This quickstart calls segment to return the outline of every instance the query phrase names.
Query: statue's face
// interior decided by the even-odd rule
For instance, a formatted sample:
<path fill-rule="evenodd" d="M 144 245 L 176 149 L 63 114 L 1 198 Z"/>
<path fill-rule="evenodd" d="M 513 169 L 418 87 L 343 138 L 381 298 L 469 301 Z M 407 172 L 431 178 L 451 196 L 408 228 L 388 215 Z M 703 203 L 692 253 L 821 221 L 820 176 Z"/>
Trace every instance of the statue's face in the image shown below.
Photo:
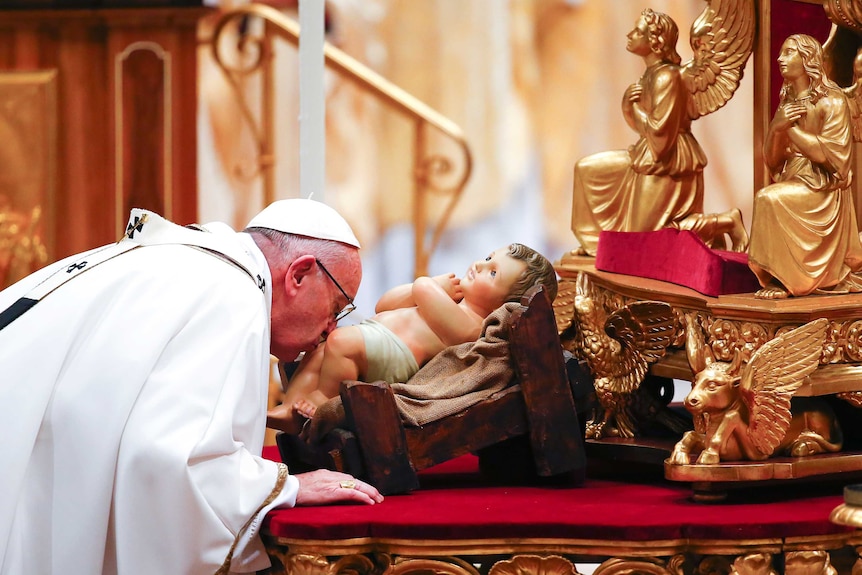
<path fill-rule="evenodd" d="M 638 20 L 633 30 L 626 35 L 628 40 L 626 48 L 631 53 L 643 56 L 651 52 L 647 23 L 642 15 Z"/>
<path fill-rule="evenodd" d="M 505 303 L 513 287 L 526 269 L 526 263 L 513 257 L 508 254 L 508 246 L 496 250 L 484 259 L 474 262 L 461 280 L 464 298 L 472 304 L 491 310 L 495 309 Z"/>
<path fill-rule="evenodd" d="M 795 41 L 791 40 L 786 40 L 782 46 L 781 50 L 777 59 L 779 66 L 779 70 L 783 78 L 787 80 L 793 80 L 806 75 L 803 64 L 803 60 Z"/>

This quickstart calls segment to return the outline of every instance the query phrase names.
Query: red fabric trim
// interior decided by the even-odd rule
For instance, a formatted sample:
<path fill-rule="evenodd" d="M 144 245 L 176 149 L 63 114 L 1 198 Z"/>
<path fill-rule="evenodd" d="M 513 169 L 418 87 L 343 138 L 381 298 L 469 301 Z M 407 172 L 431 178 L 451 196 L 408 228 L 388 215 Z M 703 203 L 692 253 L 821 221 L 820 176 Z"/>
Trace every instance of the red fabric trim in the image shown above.
<path fill-rule="evenodd" d="M 598 270 L 666 281 L 691 288 L 703 294 L 714 297 L 725 294 L 754 292 L 760 287 L 755 275 L 748 266 L 748 254 L 710 249 L 694 232 L 666 228 L 658 231 L 642 232 L 618 232 L 604 231 L 600 233 L 595 266 Z"/>
<path fill-rule="evenodd" d="M 691 501 L 691 486 L 666 482 L 650 484 L 590 479 L 581 487 L 566 488 L 494 486 L 486 484 L 479 475 L 475 456 L 465 456 L 420 473 L 422 488 L 410 494 L 389 496 L 382 504 L 371 506 L 342 505 L 273 510 L 266 518 L 265 529 L 274 536 L 302 539 L 346 539 L 360 537 L 434 539 L 442 540 L 488 538 L 585 538 L 632 541 L 687 538 L 698 539 L 749 539 L 822 535 L 849 531 L 828 521 L 829 513 L 843 501 L 840 487 L 814 495 L 800 494 L 782 500 L 778 489 L 758 490 L 744 502 L 707 505 Z"/>

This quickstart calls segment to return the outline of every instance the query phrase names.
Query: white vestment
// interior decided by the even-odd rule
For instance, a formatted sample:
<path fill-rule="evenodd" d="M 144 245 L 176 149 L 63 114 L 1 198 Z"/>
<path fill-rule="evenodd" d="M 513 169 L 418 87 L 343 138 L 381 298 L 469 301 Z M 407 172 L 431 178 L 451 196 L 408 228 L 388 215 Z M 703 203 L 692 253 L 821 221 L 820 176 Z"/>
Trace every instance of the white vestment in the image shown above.
<path fill-rule="evenodd" d="M 264 435 L 270 365 L 270 276 L 265 260 L 249 235 L 234 232 L 222 224 L 207 226 L 211 233 L 181 228 L 153 215 L 179 239 L 206 236 L 210 248 L 225 254 L 239 266 L 198 248 L 168 243 L 136 248 L 90 269 L 64 284 L 0 332 L 0 575 L 71 574 L 204 574 L 219 571 L 232 553 L 231 571 L 254 571 L 270 564 L 256 533 L 265 512 L 276 505 L 294 505 L 298 484 L 295 477 L 285 475 L 283 466 L 260 458 Z M 69 257 L 0 292 L 0 313 L 48 276 L 86 258 L 87 254 Z M 275 490 L 281 475 L 284 488 Z"/>

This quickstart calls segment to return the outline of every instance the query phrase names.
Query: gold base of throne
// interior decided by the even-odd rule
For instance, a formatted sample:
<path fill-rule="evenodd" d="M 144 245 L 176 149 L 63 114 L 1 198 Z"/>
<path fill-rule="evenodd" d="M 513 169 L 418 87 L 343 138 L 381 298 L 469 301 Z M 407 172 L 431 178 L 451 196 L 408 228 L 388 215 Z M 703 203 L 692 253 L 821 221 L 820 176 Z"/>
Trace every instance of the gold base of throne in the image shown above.
<path fill-rule="evenodd" d="M 586 272 L 607 309 L 614 310 L 635 301 L 661 301 L 671 305 L 677 318 L 677 331 L 665 357 L 652 365 L 648 374 L 657 377 L 687 381 L 693 377 L 685 352 L 684 313 L 697 312 L 708 318 L 714 328 L 706 337 L 718 359 L 729 362 L 735 351 L 740 351 L 746 362 L 758 347 L 778 334 L 818 318 L 827 318 L 830 322 L 819 366 L 795 393 L 793 397 L 840 396 L 851 415 L 862 405 L 862 294 L 810 296 L 780 300 L 757 299 L 750 293 L 711 297 L 679 285 L 652 279 L 598 271 L 591 257 L 566 254 L 555 265 L 560 278 L 559 294 L 554 304 L 558 330 L 563 336 L 563 346 L 578 355 L 573 342 L 564 336 L 574 321 L 575 283 L 579 272 Z M 729 488 L 767 484 L 775 482 L 839 479 L 843 481 L 862 474 L 862 442 L 845 435 L 845 448 L 842 452 L 801 457 L 774 457 L 764 461 L 723 462 L 715 464 L 664 465 L 665 479 L 693 483 L 695 499 L 721 499 Z M 675 440 L 636 437 L 632 439 L 611 438 L 587 441 L 587 455 L 612 458 L 616 461 L 631 459 L 640 462 L 663 462 L 673 447 Z"/>

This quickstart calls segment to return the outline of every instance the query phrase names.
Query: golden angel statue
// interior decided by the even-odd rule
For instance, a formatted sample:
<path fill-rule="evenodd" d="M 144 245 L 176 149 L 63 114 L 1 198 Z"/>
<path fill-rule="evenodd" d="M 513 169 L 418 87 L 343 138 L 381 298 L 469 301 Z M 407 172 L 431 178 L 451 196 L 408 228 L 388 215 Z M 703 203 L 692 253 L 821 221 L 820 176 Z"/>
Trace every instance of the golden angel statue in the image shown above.
<path fill-rule="evenodd" d="M 691 131 L 692 121 L 725 105 L 739 86 L 745 64 L 752 50 L 755 31 L 754 0 L 710 0 L 707 6 L 692 26 L 691 41 L 694 57 L 683 65 L 676 49 L 678 30 L 676 23 L 666 14 L 645 8 L 628 36 L 627 50 L 643 58 L 646 68 L 641 78 L 624 92 L 621 111 L 629 127 L 639 135 L 638 141 L 627 150 L 601 152 L 579 160 L 574 170 L 572 229 L 580 244 L 579 254 L 596 255 L 600 231 L 654 231 L 670 226 L 692 230 L 710 245 L 723 245 L 725 234 L 729 236 L 734 250 L 744 251 L 749 240 L 738 209 L 719 214 L 703 214 L 703 170 L 708 160 Z"/>
<path fill-rule="evenodd" d="M 807 378 L 818 366 L 829 322 L 821 318 L 780 334 L 757 349 L 744 366 L 738 353 L 732 362 L 715 361 L 710 346 L 705 344 L 700 327 L 692 314 L 687 314 L 686 349 L 692 370 L 695 374 L 691 390 L 683 403 L 693 416 L 695 430 L 686 432 L 674 448 L 668 462 L 674 465 L 688 465 L 691 456 L 697 455 L 697 464 L 716 464 L 722 461 L 751 460 L 764 460 L 776 453 L 800 456 L 839 451 L 842 447 L 842 434 L 834 413 L 827 403 L 818 398 L 804 398 L 792 405 L 793 395 Z"/>
<path fill-rule="evenodd" d="M 786 39 L 777 58 L 780 72 L 784 80 L 779 97 L 779 105 L 767 130 L 764 146 L 764 158 L 774 183 L 756 192 L 754 203 L 749 262 L 762 287 L 755 295 L 760 298 L 775 299 L 819 293 L 843 293 L 862 290 L 862 279 L 853 274 L 862 270 L 862 254 L 851 186 L 853 173 L 851 109 L 842 89 L 825 75 L 822 46 L 816 39 L 804 34 L 795 34 Z"/>

